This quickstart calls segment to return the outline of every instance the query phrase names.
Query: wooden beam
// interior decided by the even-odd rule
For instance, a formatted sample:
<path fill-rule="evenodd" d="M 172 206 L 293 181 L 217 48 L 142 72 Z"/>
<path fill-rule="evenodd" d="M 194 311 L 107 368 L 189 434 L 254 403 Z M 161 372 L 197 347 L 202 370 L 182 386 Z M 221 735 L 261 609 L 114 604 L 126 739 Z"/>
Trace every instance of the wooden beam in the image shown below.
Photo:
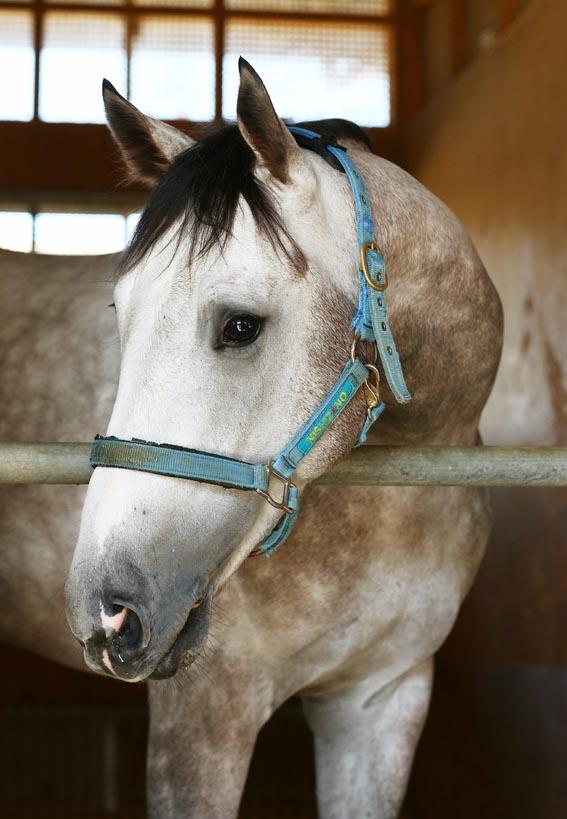
<path fill-rule="evenodd" d="M 425 7 L 416 7 L 413 0 L 398 0 L 396 7 L 397 11 L 395 31 L 396 41 L 396 62 L 395 66 L 397 109 L 397 118 L 401 126 L 406 122 L 424 106 L 427 98 L 426 89 L 425 19 L 427 11 Z"/>
<path fill-rule="evenodd" d="M 43 122 L 36 120 L 28 123 L 16 122 L 4 122 L 0 124 L 0 142 L 3 147 L 0 157 L 0 176 L 3 191 L 33 190 L 37 189 L 59 191 L 108 191 L 117 188 L 124 176 L 124 169 L 106 125 L 86 125 Z"/>
<path fill-rule="evenodd" d="M 428 9 L 437 4 L 441 0 L 411 0 L 411 4 L 412 8 L 417 9 Z"/>
<path fill-rule="evenodd" d="M 451 67 L 453 76 L 459 73 L 465 68 L 469 60 L 467 31 L 468 27 L 466 3 L 462 0 L 450 0 L 450 11 Z"/>
<path fill-rule="evenodd" d="M 498 0 L 497 5 L 497 22 L 499 31 L 503 31 L 512 23 L 519 11 L 519 0 Z"/>
<path fill-rule="evenodd" d="M 216 14 L 216 5 L 212 8 L 158 5 L 149 6 L 121 5 L 110 5 L 103 2 L 85 2 L 70 0 L 70 2 L 60 2 L 53 0 L 53 2 L 46 2 L 44 7 L 46 11 L 72 12 L 102 12 L 121 16 L 128 15 L 136 17 L 169 16 L 210 18 Z M 294 21 L 308 23 L 320 22 L 343 23 L 378 23 L 389 24 L 393 22 L 393 14 L 354 14 L 349 12 L 339 13 L 321 13 L 305 11 L 285 11 L 254 9 L 223 9 L 223 13 L 233 19 L 238 19 L 262 22 L 268 21 L 283 22 Z M 22 10 L 27 7 L 20 0 L 0 0 L 0 9 Z M 32 8 L 36 8 L 44 0 L 33 0 Z"/>
<path fill-rule="evenodd" d="M 34 64 L 34 91 L 33 118 L 37 120 L 39 116 L 39 100 L 40 78 L 40 58 L 43 42 L 44 17 L 43 8 L 43 0 L 35 0 L 33 6 L 34 14 L 33 18 Z"/>
<path fill-rule="evenodd" d="M 147 196 L 147 189 L 139 185 L 124 185 L 124 167 L 106 125 L 89 124 L 48 123 L 39 120 L 28 122 L 0 122 L 0 171 L 1 189 L 13 202 L 19 192 L 42 190 L 63 193 L 76 192 L 80 201 L 82 193 L 112 192 L 118 189 Z M 376 152 L 393 161 L 397 161 L 397 129 L 392 127 L 382 129 L 376 128 L 365 129 Z M 196 124 L 183 121 L 169 123 L 188 133 L 194 132 Z"/>
<path fill-rule="evenodd" d="M 215 99 L 214 112 L 215 120 L 220 121 L 222 116 L 223 76 L 223 62 L 225 46 L 225 17 L 224 0 L 215 0 L 215 17 L 214 21 L 215 29 L 214 43 L 215 61 Z"/>

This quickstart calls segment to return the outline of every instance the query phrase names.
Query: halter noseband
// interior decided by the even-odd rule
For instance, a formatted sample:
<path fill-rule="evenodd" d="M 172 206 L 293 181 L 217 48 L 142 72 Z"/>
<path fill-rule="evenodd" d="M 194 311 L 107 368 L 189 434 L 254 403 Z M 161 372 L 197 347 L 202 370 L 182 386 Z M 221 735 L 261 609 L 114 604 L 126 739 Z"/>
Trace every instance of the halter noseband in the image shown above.
<path fill-rule="evenodd" d="M 236 489 L 256 491 L 283 514 L 275 527 L 258 548 L 269 556 L 290 534 L 299 513 L 299 491 L 291 478 L 300 463 L 344 410 L 361 387 L 366 388 L 367 412 L 356 446 L 365 443 L 369 429 L 381 414 L 385 407 L 379 396 L 379 372 L 373 363 L 367 363 L 358 354 L 358 343 L 362 341 L 374 344 L 390 388 L 399 404 L 412 400 L 404 379 L 397 350 L 389 324 L 386 297 L 387 277 L 384 260 L 378 246 L 373 226 L 369 195 L 364 181 L 356 165 L 341 146 L 329 142 L 315 132 L 290 126 L 291 132 L 302 147 L 315 151 L 335 167 L 339 166 L 346 174 L 351 186 L 357 219 L 357 236 L 359 248 L 359 298 L 357 311 L 352 321 L 353 341 L 350 358 L 337 380 L 312 415 L 277 455 L 266 464 L 255 464 L 209 453 L 166 444 L 157 444 L 137 439 L 127 440 L 97 436 L 92 445 L 90 462 L 93 467 L 115 467 L 198 481 Z M 281 485 L 278 497 L 274 497 L 274 483 Z"/>

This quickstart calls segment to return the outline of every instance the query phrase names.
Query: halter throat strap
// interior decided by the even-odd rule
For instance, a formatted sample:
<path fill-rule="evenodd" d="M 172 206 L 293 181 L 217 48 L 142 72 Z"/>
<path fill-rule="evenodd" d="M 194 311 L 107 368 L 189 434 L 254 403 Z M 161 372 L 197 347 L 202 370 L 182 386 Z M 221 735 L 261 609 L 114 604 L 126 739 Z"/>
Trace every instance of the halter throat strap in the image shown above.
<path fill-rule="evenodd" d="M 256 464 L 216 454 L 165 444 L 159 444 L 137 439 L 128 440 L 97 436 L 92 446 L 90 460 L 92 467 L 108 467 L 140 471 L 212 484 L 226 488 L 257 492 L 282 513 L 277 525 L 258 547 L 264 554 L 270 555 L 291 533 L 299 512 L 300 494 L 291 477 L 302 461 L 346 408 L 361 388 L 366 390 L 367 412 L 356 446 L 366 442 L 368 431 L 385 408 L 379 396 L 379 371 L 357 355 L 357 343 L 362 341 L 373 343 L 380 358 L 386 379 L 397 401 L 403 404 L 411 399 L 405 383 L 398 354 L 389 324 L 385 291 L 388 283 L 385 264 L 374 233 L 369 194 L 361 174 L 345 149 L 324 139 L 321 135 L 303 128 L 289 127 L 300 146 L 320 154 L 333 167 L 345 172 L 350 184 L 356 212 L 359 268 L 359 297 L 357 311 L 352 322 L 354 337 L 350 359 L 334 384 L 309 418 L 296 433 L 267 464 Z"/>

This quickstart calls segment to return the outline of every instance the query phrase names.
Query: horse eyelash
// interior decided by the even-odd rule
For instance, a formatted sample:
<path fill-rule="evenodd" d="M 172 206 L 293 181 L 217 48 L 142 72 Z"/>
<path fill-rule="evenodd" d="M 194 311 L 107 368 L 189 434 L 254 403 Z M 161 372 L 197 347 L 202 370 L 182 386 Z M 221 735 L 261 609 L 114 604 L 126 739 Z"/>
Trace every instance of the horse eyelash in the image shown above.
<path fill-rule="evenodd" d="M 109 308 L 115 308 L 115 304 L 114 302 L 109 304 L 106 306 Z"/>

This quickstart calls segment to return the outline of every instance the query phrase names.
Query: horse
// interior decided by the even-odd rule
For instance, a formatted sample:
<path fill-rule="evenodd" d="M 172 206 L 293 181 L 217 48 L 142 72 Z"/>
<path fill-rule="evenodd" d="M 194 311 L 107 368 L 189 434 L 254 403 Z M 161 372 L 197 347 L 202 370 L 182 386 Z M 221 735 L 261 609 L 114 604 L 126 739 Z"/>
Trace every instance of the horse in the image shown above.
<path fill-rule="evenodd" d="M 109 465 L 96 468 L 88 488 L 66 591 L 68 622 L 91 670 L 128 682 L 148 681 L 151 714 L 148 765 L 149 808 L 151 817 L 236 817 L 256 736 L 271 714 L 290 696 L 299 695 L 314 736 L 319 814 L 324 819 L 365 816 L 386 819 L 398 814 L 430 698 L 434 654 L 449 633 L 478 568 L 492 522 L 487 491 L 471 487 L 367 487 L 311 485 L 356 445 L 370 409 L 368 390 L 358 390 L 299 465 L 292 488 L 303 498 L 294 531 L 268 559 L 256 552 L 279 524 L 288 498 L 288 483 L 280 500 L 215 484 Z M 141 113 L 106 83 L 103 94 L 110 129 L 132 174 L 153 188 L 135 235 L 119 265 L 114 293 L 120 350 L 119 381 L 105 439 L 151 443 L 152 454 L 167 443 L 167 452 L 212 452 L 225 461 L 266 464 L 318 407 L 354 349 L 351 321 L 359 294 L 357 227 L 348 179 L 318 152 L 300 147 L 275 111 L 264 84 L 249 64 L 241 60 L 236 124 L 214 127 L 195 139 Z M 379 361 L 371 397 L 379 389 L 387 409 L 367 435 L 371 443 L 477 445 L 478 423 L 498 366 L 503 335 L 500 300 L 467 234 L 446 207 L 401 169 L 371 153 L 361 131 L 349 122 L 331 120 L 302 125 L 346 150 L 365 180 L 387 275 L 390 318 L 413 401 L 398 404 Z M 103 357 L 86 345 L 92 326 L 106 314 L 99 301 L 79 325 L 77 356 L 89 356 L 90 367 L 82 370 L 85 418 L 105 403 L 116 373 L 118 349 Z"/>
<path fill-rule="evenodd" d="M 107 307 L 112 301 L 112 277 L 119 260 L 116 254 L 87 257 L 42 255 L 4 251 L 0 251 L 0 307 L 2 318 L 0 329 L 1 389 L 0 439 L 4 440 L 45 441 L 86 440 L 94 427 L 108 423 L 116 389 L 119 356 L 113 311 Z M 66 624 L 63 588 L 71 561 L 85 493 L 84 487 L 66 486 L 17 485 L 0 487 L 0 639 L 79 670 L 85 670 L 81 653 Z"/>

